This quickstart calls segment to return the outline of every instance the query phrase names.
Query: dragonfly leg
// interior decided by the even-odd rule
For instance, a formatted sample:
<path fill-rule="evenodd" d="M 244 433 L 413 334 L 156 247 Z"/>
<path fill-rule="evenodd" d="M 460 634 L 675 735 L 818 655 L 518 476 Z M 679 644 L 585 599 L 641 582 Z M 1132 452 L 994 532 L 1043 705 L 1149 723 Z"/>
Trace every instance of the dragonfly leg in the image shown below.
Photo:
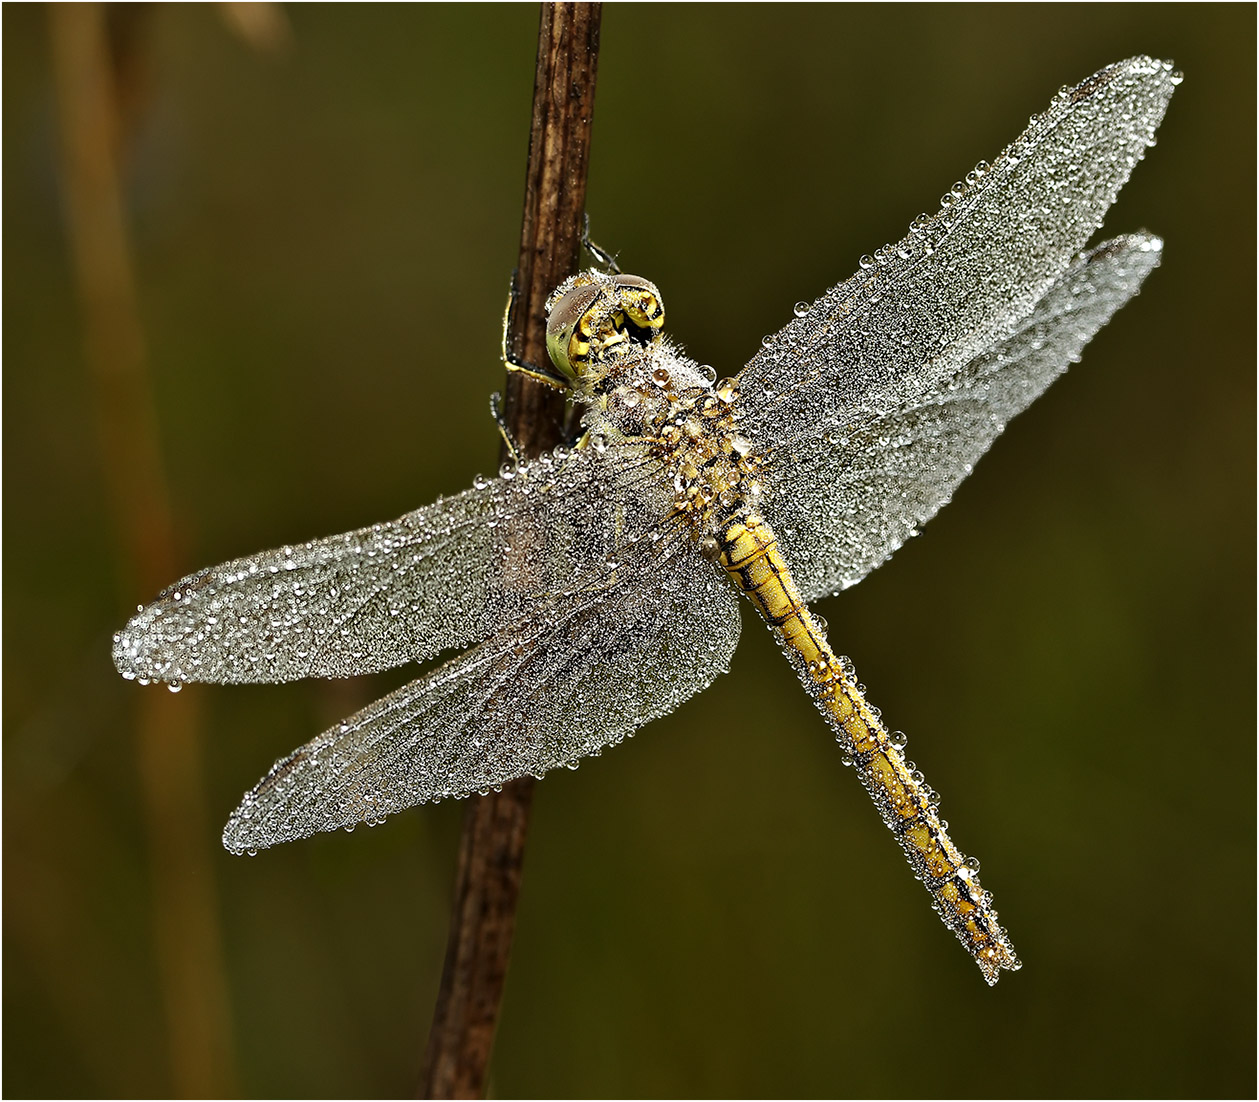
<path fill-rule="evenodd" d="M 601 247 L 590 238 L 590 218 L 588 213 L 584 213 L 581 244 L 599 266 L 603 267 L 609 274 L 618 275 L 623 274 L 614 255 Z"/>
<path fill-rule="evenodd" d="M 518 443 L 506 420 L 503 408 L 503 395 L 498 392 L 492 392 L 489 401 L 491 415 L 502 438 L 512 466 L 518 468 L 522 459 L 522 453 Z"/>
<path fill-rule="evenodd" d="M 509 336 L 512 318 L 519 299 L 519 289 L 517 283 L 518 272 L 513 271 L 509 287 L 509 293 L 504 311 L 501 344 L 501 359 L 506 370 L 524 375 L 551 388 L 566 391 L 571 390 L 571 383 L 550 364 L 542 368 L 516 358 L 509 348 Z"/>
<path fill-rule="evenodd" d="M 717 560 L 756 607 L 778 638 L 808 692 L 836 735 L 847 764 L 853 764 L 885 823 L 894 832 L 914 871 L 933 897 L 933 908 L 973 956 L 989 985 L 997 983 L 1001 969 L 1016 970 L 1020 963 L 976 874 L 979 862 L 965 857 L 952 841 L 937 813 L 938 797 L 903 755 L 904 737 L 889 734 L 876 710 L 867 703 L 848 662 L 836 656 L 827 641 L 822 623 L 808 609 L 779 550 L 773 529 L 754 512 L 725 524 Z"/>

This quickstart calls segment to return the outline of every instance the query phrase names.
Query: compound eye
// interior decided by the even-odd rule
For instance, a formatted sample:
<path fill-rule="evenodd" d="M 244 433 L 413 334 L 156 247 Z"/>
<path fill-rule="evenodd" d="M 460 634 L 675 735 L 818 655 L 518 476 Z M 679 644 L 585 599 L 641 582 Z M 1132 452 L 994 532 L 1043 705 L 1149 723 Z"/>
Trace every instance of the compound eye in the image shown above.
<path fill-rule="evenodd" d="M 624 345 L 625 340 L 651 340 L 663 324 L 664 314 L 660 295 L 655 285 L 640 277 L 629 275 L 607 276 L 592 272 L 577 275 L 557 289 L 548 302 L 547 349 L 556 367 L 566 378 L 576 382 L 590 371 L 592 363 L 601 362 L 613 348 Z"/>
<path fill-rule="evenodd" d="M 641 277 L 627 274 L 614 276 L 617 298 L 628 319 L 632 324 L 641 329 L 659 330 L 664 324 L 664 312 L 662 298 L 658 289 L 653 283 Z"/>
<path fill-rule="evenodd" d="M 554 364 L 566 375 L 576 380 L 579 367 L 571 361 L 570 352 L 574 336 L 581 321 L 600 297 L 605 289 L 594 283 L 585 283 L 573 286 L 551 302 L 548 307 L 547 338 L 548 351 Z"/>

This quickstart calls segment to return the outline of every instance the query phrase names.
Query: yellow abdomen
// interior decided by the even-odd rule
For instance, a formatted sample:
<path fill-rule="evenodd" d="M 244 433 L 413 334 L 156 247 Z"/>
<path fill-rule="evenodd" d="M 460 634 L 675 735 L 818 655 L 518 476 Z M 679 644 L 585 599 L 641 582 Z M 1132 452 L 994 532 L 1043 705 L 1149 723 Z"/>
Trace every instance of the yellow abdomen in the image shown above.
<path fill-rule="evenodd" d="M 1020 964 L 975 873 L 979 862 L 965 857 L 951 841 L 936 812 L 938 799 L 919 774 L 908 767 L 901 749 L 905 739 L 888 733 L 876 711 L 864 699 L 849 668 L 830 649 L 822 623 L 810 613 L 782 557 L 772 527 L 755 513 L 728 521 L 720 535 L 718 561 L 755 606 L 784 645 L 800 679 L 835 732 L 847 763 L 853 764 L 882 817 L 897 838 L 915 872 L 933 896 L 934 907 L 976 960 L 989 984 L 996 983 L 1001 969 L 1017 970 Z"/>

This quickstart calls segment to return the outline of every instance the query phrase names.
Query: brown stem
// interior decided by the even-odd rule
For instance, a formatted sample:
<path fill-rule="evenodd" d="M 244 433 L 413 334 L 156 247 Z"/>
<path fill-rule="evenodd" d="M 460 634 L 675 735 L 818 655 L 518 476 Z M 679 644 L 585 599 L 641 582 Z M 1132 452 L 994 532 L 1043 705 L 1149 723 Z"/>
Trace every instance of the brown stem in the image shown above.
<path fill-rule="evenodd" d="M 135 572 L 123 585 L 128 593 L 153 591 L 182 572 L 156 428 L 118 161 L 144 99 L 144 74 L 138 36 L 144 11 L 130 5 L 67 4 L 50 6 L 50 40 L 55 70 L 61 141 L 61 170 L 68 242 L 83 322 L 85 356 L 91 383 L 119 561 Z M 234 1091 L 230 1024 L 216 896 L 202 795 L 199 722 L 193 701 L 151 692 L 136 694 L 137 765 L 144 797 L 152 883 L 153 932 L 165 1012 L 172 1094 L 190 1097 L 221 1097 Z"/>
<path fill-rule="evenodd" d="M 533 783 L 528 777 L 505 786 L 501 792 L 471 799 L 463 827 L 446 959 L 421 1077 L 420 1098 L 482 1098 L 511 948 Z M 508 333 L 508 348 L 516 359 L 533 364 L 545 363 L 545 301 L 550 292 L 579 267 L 599 40 L 601 4 L 556 3 L 542 5 L 521 241 L 516 284 L 517 298 Z M 517 373 L 508 373 L 505 407 L 507 425 L 526 456 L 535 455 L 563 442 L 565 402 L 561 394 Z"/>

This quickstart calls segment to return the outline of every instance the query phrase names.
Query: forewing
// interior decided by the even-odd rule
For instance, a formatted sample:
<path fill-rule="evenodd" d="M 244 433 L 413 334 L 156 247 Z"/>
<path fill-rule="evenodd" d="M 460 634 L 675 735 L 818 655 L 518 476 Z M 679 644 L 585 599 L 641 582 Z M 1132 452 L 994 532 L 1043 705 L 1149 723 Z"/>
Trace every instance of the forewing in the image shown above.
<path fill-rule="evenodd" d="M 1132 235 L 1114 239 L 1079 257 L 1010 336 L 935 389 L 893 411 L 847 431 L 837 430 L 770 449 L 765 482 L 771 489 L 762 510 L 774 526 L 803 594 L 810 600 L 856 583 L 887 557 L 940 509 L 1011 418 L 1024 409 L 1079 357 L 1085 344 L 1137 290 L 1161 257 L 1161 241 L 1149 235 Z"/>
<path fill-rule="evenodd" d="M 645 722 L 671 711 L 725 670 L 738 638 L 737 600 L 730 586 L 677 530 L 631 546 L 596 579 L 555 597 L 528 616 L 418 680 L 375 703 L 277 763 L 230 817 L 223 842 L 231 852 L 251 851 L 318 832 L 368 822 L 419 803 L 487 790 L 529 773 L 537 776 L 621 741 Z"/>
<path fill-rule="evenodd" d="M 1104 69 L 1073 89 L 1063 89 L 1046 112 L 1033 118 L 1027 130 L 989 166 L 981 163 L 945 197 L 945 205 L 934 218 L 916 218 L 906 239 L 882 250 L 850 280 L 834 288 L 771 339 L 740 375 L 741 423 L 749 438 L 771 444 L 806 434 L 819 435 L 912 403 L 1011 334 L 1085 245 L 1152 139 L 1178 78 L 1169 64 L 1140 56 Z"/>
<path fill-rule="evenodd" d="M 480 641 L 518 618 L 540 598 L 602 569 L 605 558 L 660 523 L 668 506 L 636 457 L 625 449 L 587 450 L 551 454 L 389 523 L 245 557 L 184 578 L 134 617 L 114 639 L 114 661 L 125 677 L 172 682 L 282 682 L 310 676 L 344 676 L 376 671 Z"/>

